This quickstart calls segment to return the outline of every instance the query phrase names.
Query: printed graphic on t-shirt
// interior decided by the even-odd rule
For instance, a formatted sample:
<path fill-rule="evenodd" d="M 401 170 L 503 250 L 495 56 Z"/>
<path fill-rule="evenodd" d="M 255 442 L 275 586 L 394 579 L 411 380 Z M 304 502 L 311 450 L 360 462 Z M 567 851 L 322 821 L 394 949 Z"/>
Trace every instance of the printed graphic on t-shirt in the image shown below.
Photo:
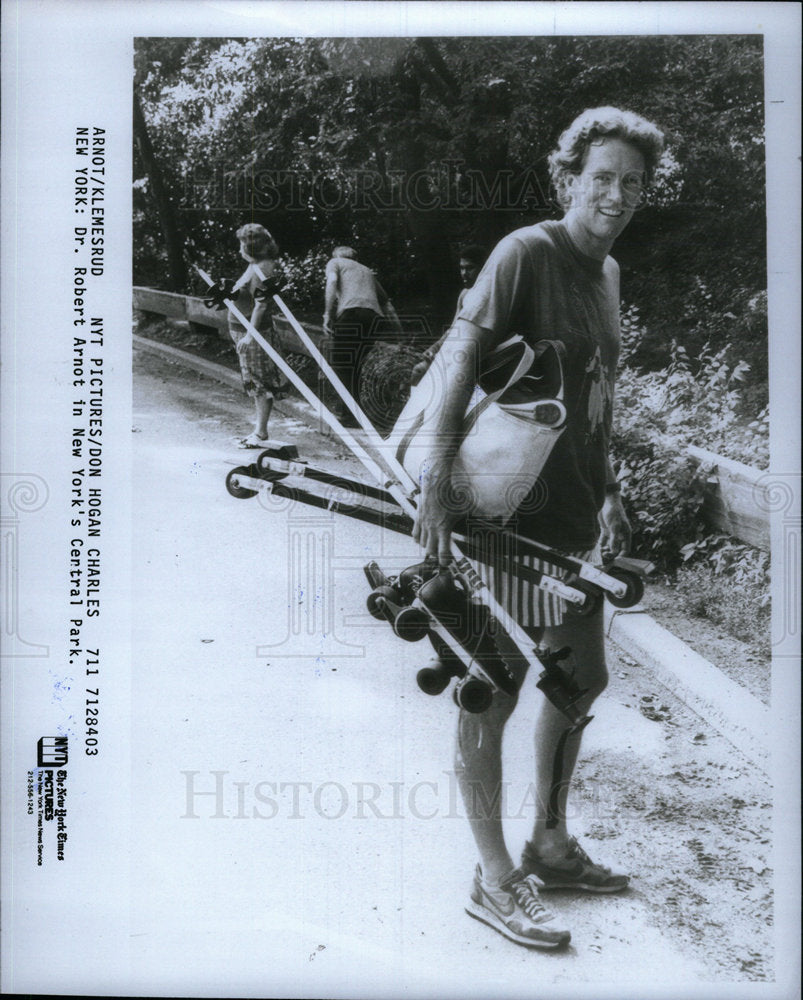
<path fill-rule="evenodd" d="M 590 441 L 595 437 L 598 430 L 609 425 L 612 414 L 612 397 L 611 380 L 607 367 L 603 364 L 599 345 L 585 367 L 586 376 L 583 387 L 583 394 L 587 394 L 587 413 L 586 442 Z"/>

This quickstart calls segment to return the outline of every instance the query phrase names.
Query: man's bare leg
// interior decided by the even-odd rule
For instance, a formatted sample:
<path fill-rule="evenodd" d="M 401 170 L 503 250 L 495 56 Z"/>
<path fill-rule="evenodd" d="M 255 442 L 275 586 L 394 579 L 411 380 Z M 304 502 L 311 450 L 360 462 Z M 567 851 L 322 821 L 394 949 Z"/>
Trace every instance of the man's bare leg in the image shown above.
<path fill-rule="evenodd" d="M 518 699 L 497 691 L 489 710 L 475 714 L 461 710 L 459 714 L 455 760 L 455 769 L 472 832 L 480 854 L 483 875 L 491 884 L 496 884 L 516 867 L 505 844 L 502 826 L 502 740 L 505 725 Z"/>

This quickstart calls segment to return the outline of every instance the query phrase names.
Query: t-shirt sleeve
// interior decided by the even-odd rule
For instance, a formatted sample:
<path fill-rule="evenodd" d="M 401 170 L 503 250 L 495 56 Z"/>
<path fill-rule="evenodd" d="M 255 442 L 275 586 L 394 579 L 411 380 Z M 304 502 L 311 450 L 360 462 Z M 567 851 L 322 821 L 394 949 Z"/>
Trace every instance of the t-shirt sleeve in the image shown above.
<path fill-rule="evenodd" d="M 532 295 L 533 275 L 533 266 L 528 248 L 515 235 L 503 238 L 493 251 L 472 288 L 467 291 L 456 317 L 468 321 L 480 328 L 492 331 L 497 342 L 504 340 L 521 325 L 522 318 L 525 313 L 527 297 Z"/>

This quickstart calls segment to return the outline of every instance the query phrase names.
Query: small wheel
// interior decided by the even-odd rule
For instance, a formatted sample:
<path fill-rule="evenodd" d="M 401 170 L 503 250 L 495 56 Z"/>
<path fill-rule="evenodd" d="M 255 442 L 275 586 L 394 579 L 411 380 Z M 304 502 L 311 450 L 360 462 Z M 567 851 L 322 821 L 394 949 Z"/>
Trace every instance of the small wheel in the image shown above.
<path fill-rule="evenodd" d="M 397 585 L 404 599 L 411 602 L 422 585 L 438 574 L 438 565 L 430 560 L 405 568 L 398 576 Z"/>
<path fill-rule="evenodd" d="M 491 705 L 493 698 L 493 692 L 490 686 L 485 682 L 476 678 L 469 677 L 458 684 L 455 690 L 455 700 L 459 707 L 472 714 L 478 714 L 487 710 Z"/>
<path fill-rule="evenodd" d="M 276 457 L 273 450 L 269 449 L 261 452 L 257 457 L 255 463 L 257 469 L 260 477 L 272 482 L 281 480 L 287 477 L 288 473 L 272 470 L 269 465 L 270 459 Z"/>
<path fill-rule="evenodd" d="M 428 615 L 422 609 L 414 607 L 405 607 L 397 615 L 393 625 L 394 632 L 400 638 L 406 641 L 415 642 L 424 638 L 428 633 L 430 620 Z"/>
<path fill-rule="evenodd" d="M 257 496 L 257 491 L 245 488 L 239 485 L 239 479 L 242 477 L 250 477 L 250 470 L 246 467 L 237 467 L 229 472 L 226 479 L 226 488 L 230 495 L 237 499 L 248 499 Z"/>
<path fill-rule="evenodd" d="M 449 684 L 452 675 L 447 666 L 437 659 L 432 661 L 432 665 L 425 667 L 418 671 L 416 679 L 420 690 L 431 697 L 441 694 Z"/>
<path fill-rule="evenodd" d="M 583 604 L 566 603 L 567 612 L 577 617 L 589 617 L 599 610 L 602 602 L 602 594 L 598 588 L 576 577 L 570 577 L 565 582 L 574 589 L 580 591 L 586 596 Z"/>
<path fill-rule="evenodd" d="M 627 586 L 626 594 L 618 598 L 606 592 L 607 599 L 614 607 L 623 608 L 629 608 L 635 605 L 642 599 L 644 592 L 644 582 L 639 575 L 630 571 L 613 567 L 604 571 L 609 575 Z"/>
<path fill-rule="evenodd" d="M 384 600 L 389 601 L 394 604 L 399 604 L 398 596 L 393 588 L 389 586 L 381 586 L 372 591 L 368 596 L 366 600 L 366 605 L 371 616 L 378 620 L 383 621 L 387 620 L 382 604 Z"/>

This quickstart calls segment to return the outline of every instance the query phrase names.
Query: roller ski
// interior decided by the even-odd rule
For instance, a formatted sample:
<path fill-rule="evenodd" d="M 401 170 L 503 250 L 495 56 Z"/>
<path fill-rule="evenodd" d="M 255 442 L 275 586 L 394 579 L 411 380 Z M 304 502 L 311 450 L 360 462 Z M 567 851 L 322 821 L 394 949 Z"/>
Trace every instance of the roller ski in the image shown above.
<path fill-rule="evenodd" d="M 275 483 L 300 478 L 307 482 L 353 493 L 354 501 L 344 513 L 368 523 L 378 523 L 366 501 L 375 501 L 395 507 L 400 516 L 390 517 L 395 529 L 408 534 L 412 527 L 412 520 L 401 515 L 401 509 L 390 490 L 351 477 L 316 468 L 300 458 L 294 445 L 277 441 L 269 441 L 251 466 L 237 468 L 230 475 L 227 487 L 239 483 L 246 491 L 237 491 L 236 485 L 229 490 L 235 497 L 254 496 L 266 487 L 254 479 Z M 503 532 L 509 546 L 519 556 L 526 555 L 549 562 L 570 572 L 563 582 L 586 596 L 570 601 L 570 607 L 575 614 L 589 614 L 597 608 L 602 593 L 616 607 L 629 608 L 643 597 L 643 579 L 652 569 L 652 564 L 624 556 L 607 562 L 602 570 L 582 560 L 565 555 L 531 540 L 510 532 Z M 513 572 L 537 586 L 548 575 L 518 564 L 512 558 L 496 555 L 496 567 L 506 572 Z M 457 543 L 464 554 L 489 564 L 476 543 L 470 541 L 470 533 L 460 534 L 458 525 Z M 308 494 L 303 488 L 295 487 L 298 500 L 304 502 Z M 287 496 L 287 491 L 276 490 L 277 494 Z"/>
<path fill-rule="evenodd" d="M 366 603 L 374 619 L 388 621 L 397 637 L 412 643 L 429 637 L 438 657 L 437 665 L 420 670 L 417 678 L 420 690 L 432 695 L 441 693 L 454 677 L 458 680 L 454 695 L 457 705 L 473 713 L 486 710 L 496 689 L 513 696 L 530 662 L 484 605 L 471 597 L 480 582 L 469 560 L 463 556 L 450 571 L 440 571 L 436 563 L 426 562 L 410 566 L 395 577 L 387 577 L 374 561 L 364 568 L 371 590 Z M 352 481 L 367 491 L 344 498 L 342 492 L 350 481 L 297 461 L 294 446 L 277 443 L 271 452 L 285 452 L 278 462 L 273 462 L 267 475 L 265 461 L 230 471 L 226 486 L 233 497 L 244 500 L 262 491 L 347 516 L 409 536 L 413 521 L 402 513 L 370 506 L 364 501 L 367 494 L 387 504 L 389 493 Z M 477 562 L 490 562 L 490 556 L 480 543 L 461 538 L 457 544 Z M 520 565 L 510 569 L 536 585 L 541 581 L 541 573 Z M 331 487 L 334 492 L 317 493 L 297 483 L 297 479 Z M 536 648 L 535 654 L 544 666 L 548 650 Z M 290 484 L 294 472 L 296 484 Z"/>
<path fill-rule="evenodd" d="M 454 534 L 452 540 L 452 562 L 445 574 L 442 570 L 422 580 L 415 590 L 397 589 L 393 580 L 379 577 L 374 563 L 366 571 L 374 587 L 369 600 L 373 613 L 390 621 L 397 635 L 410 641 L 430 636 L 444 667 L 422 677 L 424 689 L 443 690 L 444 671 L 458 678 L 456 700 L 469 711 L 483 711 L 497 691 L 515 694 L 529 665 L 537 661 L 545 669 L 542 678 L 551 681 L 543 690 L 552 701 L 567 675 L 558 667 L 556 674 L 549 650 L 535 650 L 531 639 L 495 600 L 470 560 L 482 561 L 481 546 L 468 535 Z M 408 533 L 415 517 L 418 485 L 396 457 L 382 450 L 383 441 L 278 294 L 272 298 L 366 434 L 375 454 L 371 455 L 242 314 L 227 293 L 229 289 L 197 270 L 213 292 L 216 304 L 228 308 L 306 400 L 361 463 L 377 485 L 372 486 L 311 468 L 298 460 L 297 453 L 268 447 L 251 466 L 238 468 L 229 473 L 226 486 L 234 497 L 246 498 L 264 490 Z M 580 560 L 571 559 L 543 546 L 537 546 L 542 558 L 555 556 L 555 564 L 577 573 L 572 583 L 529 569 L 536 586 L 563 599 L 579 610 L 599 600 L 606 585 L 618 600 L 633 598 L 621 581 Z M 348 501 L 307 488 L 307 483 L 351 490 L 358 502 Z M 569 709 L 575 699 L 569 687 L 554 703 L 577 725 Z M 364 501 L 369 500 L 398 510 L 376 509 Z M 302 488 L 287 482 L 301 479 Z"/>
<path fill-rule="evenodd" d="M 388 621 L 399 638 L 413 643 L 429 636 L 436 653 L 434 661 L 416 674 L 419 688 L 428 695 L 439 695 L 455 677 L 454 700 L 459 707 L 474 713 L 485 711 L 491 704 L 494 688 L 513 696 L 531 662 L 505 632 L 496 628 L 487 607 L 470 603 L 469 588 L 461 578 L 444 572 L 431 560 L 407 568 L 395 578 L 386 577 L 375 562 L 365 567 L 366 576 L 373 589 L 367 601 L 369 611 L 375 618 Z M 554 652 L 544 646 L 536 645 L 533 651 L 542 669 L 537 685 L 545 695 L 570 721 L 573 733 L 582 728 L 592 719 L 577 712 L 576 705 L 586 692 L 576 686 L 559 664 L 569 653 L 568 647 Z"/>

